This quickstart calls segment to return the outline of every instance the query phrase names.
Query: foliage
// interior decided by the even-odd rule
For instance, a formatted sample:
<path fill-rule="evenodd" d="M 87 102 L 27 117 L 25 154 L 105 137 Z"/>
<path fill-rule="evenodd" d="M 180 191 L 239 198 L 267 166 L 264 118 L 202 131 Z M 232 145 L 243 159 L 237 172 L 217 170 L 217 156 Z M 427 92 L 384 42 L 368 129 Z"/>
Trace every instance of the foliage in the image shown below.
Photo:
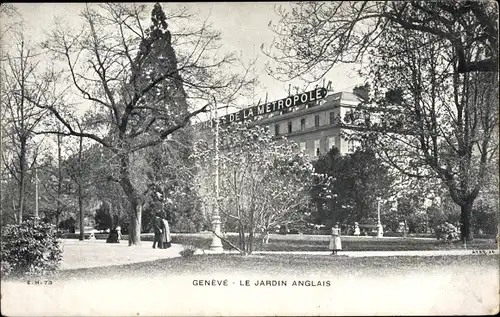
<path fill-rule="evenodd" d="M 461 238 L 471 240 L 471 208 L 483 185 L 488 163 L 498 159 L 498 30 L 497 22 L 498 6 L 492 2 L 468 1 L 448 2 L 400 1 L 384 2 L 358 1 L 325 4 L 318 2 L 293 4 L 290 11 L 282 8 L 278 10 L 281 20 L 276 30 L 281 39 L 273 44 L 277 51 L 272 57 L 281 63 L 276 70 L 278 74 L 290 78 L 313 73 L 313 79 L 318 79 L 339 62 L 360 61 L 369 53 L 369 66 L 362 71 L 372 89 L 369 100 L 358 108 L 355 115 L 349 116 L 346 128 L 371 132 L 368 137 L 374 141 L 383 159 L 406 174 L 415 177 L 439 178 L 447 187 L 452 198 L 461 208 Z"/>
<path fill-rule="evenodd" d="M 376 220 L 377 198 L 387 199 L 393 194 L 391 188 L 394 178 L 390 175 L 388 167 L 378 158 L 374 152 L 368 149 L 358 149 L 353 153 L 341 157 L 337 148 L 333 148 L 327 153 L 321 156 L 313 163 L 316 173 L 328 175 L 332 180 L 327 187 L 323 185 L 311 191 L 312 200 L 316 206 L 315 223 L 330 226 L 337 222 L 353 224 L 355 222 L 365 223 L 369 220 Z"/>
<path fill-rule="evenodd" d="M 473 210 L 472 219 L 472 224 L 475 234 L 481 233 L 488 234 L 497 234 L 498 228 L 499 219 L 498 210 L 495 209 L 495 206 L 492 206 L 483 200 L 479 200 L 474 206 Z"/>
<path fill-rule="evenodd" d="M 225 227 L 230 230 L 231 222 L 239 232 L 239 248 L 247 253 L 251 253 L 257 233 L 264 239 L 278 224 L 302 221 L 305 215 L 300 212 L 308 203 L 308 192 L 315 181 L 319 181 L 321 177 L 314 173 L 312 165 L 305 154 L 301 153 L 296 145 L 286 140 L 273 140 L 268 130 L 258 127 L 252 127 L 240 125 L 235 125 L 221 130 L 219 161 L 218 160 L 219 182 L 219 200 L 215 201 L 216 194 L 213 173 L 216 166 L 214 149 L 208 145 L 209 141 L 199 142 L 194 155 L 199 160 L 198 181 L 201 196 L 208 215 L 212 213 L 217 204 Z"/>
<path fill-rule="evenodd" d="M 459 240 L 460 236 L 459 231 L 456 226 L 450 223 L 446 222 L 443 224 L 439 225 L 436 229 L 436 236 L 438 240 L 443 240 L 447 242 L 451 242 L 457 240 Z"/>
<path fill-rule="evenodd" d="M 170 223 L 172 232 L 196 232 L 200 230 L 203 221 L 200 208 L 200 203 L 197 191 L 193 190 L 195 186 L 196 169 L 194 167 L 194 161 L 191 156 L 193 144 L 193 127 L 188 127 L 172 137 L 167 144 L 163 144 L 151 149 L 146 152 L 147 158 L 147 164 L 144 164 L 144 171 L 148 178 L 149 190 L 145 212 L 150 218 L 152 214 L 149 209 L 159 210 Z M 147 230 L 144 224 L 143 229 Z M 145 221 L 149 224 L 149 219 Z"/>
<path fill-rule="evenodd" d="M 183 258 L 185 257 L 189 257 L 195 254 L 196 248 L 190 245 L 189 246 L 185 246 L 182 251 L 179 252 L 179 253 Z"/>
<path fill-rule="evenodd" d="M 417 36 L 408 31 L 402 32 L 394 29 L 390 36 L 382 37 L 385 41 L 375 50 L 366 75 L 372 88 L 371 99 L 357 108 L 352 115 L 347 117 L 347 127 L 360 131 L 359 135 L 370 142 L 384 161 L 406 176 L 432 180 L 437 178 L 445 185 L 453 201 L 461 207 L 462 239 L 472 239 L 470 222 L 472 205 L 484 185 L 489 164 L 497 158 L 498 140 L 497 135 L 498 113 L 498 85 L 495 73 L 459 73 L 456 57 L 450 48 L 441 43 L 428 44 L 426 50 L 419 49 L 422 43 L 432 42 L 432 37 L 425 34 Z"/>
<path fill-rule="evenodd" d="M 202 220 L 196 220 L 200 218 L 196 217 L 196 218 L 189 216 L 189 214 L 182 214 L 180 217 L 176 218 L 176 222 L 172 226 L 171 232 L 175 232 L 192 233 L 201 231 L 203 223 Z"/>
<path fill-rule="evenodd" d="M 10 275 L 11 271 L 12 271 L 12 267 L 11 266 L 7 261 L 1 260 L 0 263 L 0 278 L 5 278 Z"/>
<path fill-rule="evenodd" d="M 29 219 L 18 225 L 7 225 L 2 231 L 2 247 L 1 254 L 2 262 L 7 262 L 11 267 L 12 274 L 17 276 L 24 275 L 44 275 L 56 271 L 62 258 L 62 252 L 55 232 L 50 224 L 34 219 Z"/>
<path fill-rule="evenodd" d="M 101 230 L 112 229 L 113 224 L 112 217 L 110 214 L 109 208 L 107 204 L 102 204 L 96 212 L 94 217 L 95 221 L 95 227 L 97 230 Z"/>
<path fill-rule="evenodd" d="M 75 233 L 75 229 L 76 221 L 73 217 L 70 217 L 60 222 L 57 227 L 60 229 L 66 230 L 71 233 Z"/>
<path fill-rule="evenodd" d="M 72 187 L 70 178 L 63 167 L 64 161 L 61 152 L 69 150 L 69 147 L 63 147 L 63 143 L 67 146 L 70 140 L 57 136 L 57 154 L 56 158 L 52 153 L 48 152 L 37 162 L 38 168 L 38 172 L 40 199 L 40 209 L 43 213 L 44 217 L 52 223 L 57 224 L 64 218 L 69 216 L 72 211 L 76 209 L 74 202 L 71 196 Z"/>

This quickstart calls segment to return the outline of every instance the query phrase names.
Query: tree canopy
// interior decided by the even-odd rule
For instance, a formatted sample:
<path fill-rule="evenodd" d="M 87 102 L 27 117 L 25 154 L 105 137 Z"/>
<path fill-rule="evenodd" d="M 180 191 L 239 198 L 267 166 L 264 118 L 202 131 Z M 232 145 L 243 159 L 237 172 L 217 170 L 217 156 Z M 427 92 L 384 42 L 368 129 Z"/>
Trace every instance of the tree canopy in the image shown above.
<path fill-rule="evenodd" d="M 353 153 L 341 156 L 337 148 L 333 148 L 328 152 L 322 155 L 313 163 L 315 171 L 320 174 L 328 175 L 332 180 L 327 187 L 323 185 L 311 191 L 312 199 L 316 207 L 315 223 L 331 226 L 337 222 L 351 225 L 355 222 L 372 221 L 376 218 L 377 199 L 388 199 L 395 194 L 392 190 L 394 178 L 391 174 L 388 167 L 377 157 L 375 152 L 368 149 L 359 149 Z"/>
<path fill-rule="evenodd" d="M 309 203 L 309 191 L 315 183 L 325 181 L 322 177 L 314 173 L 313 167 L 305 154 L 300 152 L 297 145 L 286 140 L 274 140 L 271 134 L 265 128 L 240 125 L 232 125 L 221 131 L 220 145 L 221 151 L 219 158 L 219 179 L 220 193 L 218 202 L 216 198 L 214 173 L 216 166 L 214 149 L 209 139 L 197 144 L 195 155 L 200 163 L 198 176 L 199 192 L 210 215 L 217 203 L 226 229 L 227 230 L 237 230 L 239 234 L 240 249 L 244 252 L 251 253 L 254 247 L 255 238 L 259 233 L 264 239 L 275 228 L 279 225 L 295 222 L 299 222 L 305 219 L 304 207 Z"/>
<path fill-rule="evenodd" d="M 460 73 L 490 71 L 498 71 L 498 4 L 493 1 L 357 1 L 323 2 L 312 1 L 295 3 L 285 6 L 278 6 L 276 10 L 280 18 L 279 22 L 271 23 L 271 27 L 277 36 L 277 40 L 263 51 L 278 64 L 271 69 L 271 73 L 278 78 L 289 79 L 298 77 L 313 81 L 323 77 L 331 68 L 339 63 L 361 62 L 370 52 L 384 41 L 381 37 L 389 33 L 402 31 L 409 32 L 414 36 L 426 35 L 427 41 L 422 43 L 419 49 L 424 50 L 438 42 L 453 49 L 458 62 L 456 70 Z M 478 54 L 469 55 L 468 51 L 473 51 Z"/>
<path fill-rule="evenodd" d="M 381 42 L 370 59 L 370 64 L 365 71 L 365 76 L 371 88 L 371 98 L 357 108 L 353 113 L 346 117 L 350 128 L 359 131 L 379 153 L 382 159 L 404 175 L 420 178 L 439 178 L 447 188 L 454 202 L 462 208 L 462 234 L 469 239 L 470 214 L 473 202 L 484 187 L 488 170 L 493 162 L 498 161 L 498 83 L 497 72 L 460 72 L 460 59 L 455 53 L 454 49 L 439 41 L 428 44 L 434 36 L 427 34 L 418 36 L 407 30 L 398 32 L 393 28 L 393 33 L 380 35 Z M 467 50 L 469 56 L 476 53 Z M 420 49 L 426 43 L 426 49 Z"/>
<path fill-rule="evenodd" d="M 199 101 L 213 100 L 214 96 L 221 102 L 230 102 L 248 83 L 247 73 L 232 69 L 239 61 L 231 54 L 221 54 L 218 50 L 219 32 L 213 30 L 208 23 L 188 23 L 195 18 L 183 8 L 166 13 L 160 4 L 154 4 L 148 29 L 143 24 L 148 8 L 142 4 L 104 3 L 96 5 L 88 4 L 81 14 L 84 24 L 80 30 L 73 30 L 61 23 L 51 32 L 50 37 L 42 46 L 65 64 L 65 72 L 76 95 L 92 106 L 85 116 L 85 121 L 93 124 L 81 126 L 66 110 L 69 96 L 65 94 L 56 95 L 48 93 L 42 101 L 33 100 L 34 96 L 28 94 L 26 98 L 42 109 L 48 110 L 62 124 L 63 130 L 47 129 L 41 132 L 88 138 L 98 143 L 112 153 L 111 174 L 108 179 L 118 183 L 128 199 L 130 224 L 129 243 L 134 246 L 140 242 L 141 212 L 151 187 L 147 178 L 141 171 L 141 165 L 148 162 L 144 158 L 145 150 L 157 146 L 172 139 L 173 135 L 186 127 L 193 116 L 206 111 L 208 104 L 202 105 Z M 172 24 L 177 24 L 176 33 L 172 31 Z"/>

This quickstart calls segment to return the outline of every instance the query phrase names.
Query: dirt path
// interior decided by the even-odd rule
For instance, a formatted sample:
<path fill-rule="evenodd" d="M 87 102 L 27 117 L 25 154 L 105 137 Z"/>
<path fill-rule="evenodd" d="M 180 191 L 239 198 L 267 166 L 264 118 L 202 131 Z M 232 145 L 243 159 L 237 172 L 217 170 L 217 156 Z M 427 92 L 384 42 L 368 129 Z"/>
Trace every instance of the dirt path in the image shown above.
<path fill-rule="evenodd" d="M 180 257 L 179 253 L 184 248 L 180 245 L 174 243 L 169 249 L 153 249 L 151 241 L 144 241 L 138 246 L 129 247 L 125 240 L 117 244 L 106 243 L 104 240 L 97 240 L 91 241 L 89 240 L 81 241 L 73 239 L 64 239 L 62 244 L 63 252 L 63 260 L 60 267 L 61 270 L 97 267 L 106 266 L 128 264 L 133 263 L 150 261 L 167 258 Z"/>

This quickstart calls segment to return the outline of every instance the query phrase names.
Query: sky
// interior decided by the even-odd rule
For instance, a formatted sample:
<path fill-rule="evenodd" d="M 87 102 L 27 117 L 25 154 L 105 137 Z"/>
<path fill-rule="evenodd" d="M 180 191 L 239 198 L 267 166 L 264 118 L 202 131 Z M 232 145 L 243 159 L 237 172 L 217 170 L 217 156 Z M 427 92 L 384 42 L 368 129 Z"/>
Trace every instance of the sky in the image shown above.
<path fill-rule="evenodd" d="M 278 17 L 273 9 L 276 4 L 287 6 L 287 2 L 238 2 L 234 3 L 218 2 L 191 2 L 181 4 L 193 12 L 198 12 L 200 21 L 208 17 L 214 28 L 221 32 L 224 49 L 236 51 L 246 60 L 257 58 L 257 62 L 253 72 L 259 77 L 260 86 L 255 88 L 255 104 L 260 99 L 264 100 L 267 92 L 269 101 L 280 99 L 287 96 L 290 82 L 281 82 L 267 74 L 266 65 L 270 60 L 260 50 L 262 43 L 267 48 L 276 35 L 268 28 L 269 21 L 278 22 Z M 83 7 L 84 3 L 18 3 L 14 5 L 25 21 L 24 27 L 28 34 L 35 40 L 43 39 L 46 32 L 54 28 L 54 17 L 59 16 L 63 17 L 73 26 L 78 27 L 80 22 L 78 14 Z M 353 65 L 340 65 L 333 68 L 325 77 L 326 82 L 332 81 L 332 87 L 334 91 L 350 91 L 356 85 L 362 82 L 357 74 Z M 179 4 L 163 4 L 164 10 L 168 11 L 169 6 Z M 291 85 L 303 86 L 303 83 L 295 81 Z M 149 3 L 151 9 L 154 3 Z M 236 105 L 240 108 L 245 105 Z"/>

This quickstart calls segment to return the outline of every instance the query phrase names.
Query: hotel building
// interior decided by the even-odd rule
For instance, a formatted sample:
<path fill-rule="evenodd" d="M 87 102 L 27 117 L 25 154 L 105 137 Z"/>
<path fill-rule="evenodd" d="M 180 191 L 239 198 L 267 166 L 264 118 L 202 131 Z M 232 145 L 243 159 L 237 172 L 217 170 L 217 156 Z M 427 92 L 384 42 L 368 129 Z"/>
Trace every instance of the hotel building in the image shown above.
<path fill-rule="evenodd" d="M 267 127 L 275 139 L 279 139 L 283 137 L 298 144 L 300 149 L 306 153 L 313 160 L 321 154 L 328 152 L 333 147 L 339 148 L 340 155 L 353 152 L 357 145 L 356 141 L 348 139 L 350 131 L 344 122 L 345 116 L 367 98 L 368 93 L 364 87 L 355 87 L 352 92 L 344 92 L 328 93 L 323 87 L 307 93 L 293 96 L 277 101 L 243 109 L 237 113 L 222 115 L 219 120 L 223 126 L 230 122 L 250 120 L 255 124 L 263 127 Z M 203 130 L 212 126 L 213 122 L 205 121 L 198 126 Z M 299 103 L 304 96 L 307 102 Z M 298 105 L 294 106 L 296 100 Z"/>
<path fill-rule="evenodd" d="M 259 125 L 268 127 L 275 138 L 280 138 L 284 136 L 289 140 L 293 141 L 298 144 L 300 149 L 306 153 L 312 159 L 327 152 L 333 147 L 338 148 L 341 154 L 353 152 L 357 145 L 356 141 L 346 138 L 350 132 L 345 125 L 340 125 L 347 113 L 354 108 L 367 97 L 367 92 L 361 88 L 356 88 L 351 92 L 340 92 L 332 93 L 320 100 L 301 106 L 297 109 L 291 109 L 273 114 L 259 121 Z"/>

